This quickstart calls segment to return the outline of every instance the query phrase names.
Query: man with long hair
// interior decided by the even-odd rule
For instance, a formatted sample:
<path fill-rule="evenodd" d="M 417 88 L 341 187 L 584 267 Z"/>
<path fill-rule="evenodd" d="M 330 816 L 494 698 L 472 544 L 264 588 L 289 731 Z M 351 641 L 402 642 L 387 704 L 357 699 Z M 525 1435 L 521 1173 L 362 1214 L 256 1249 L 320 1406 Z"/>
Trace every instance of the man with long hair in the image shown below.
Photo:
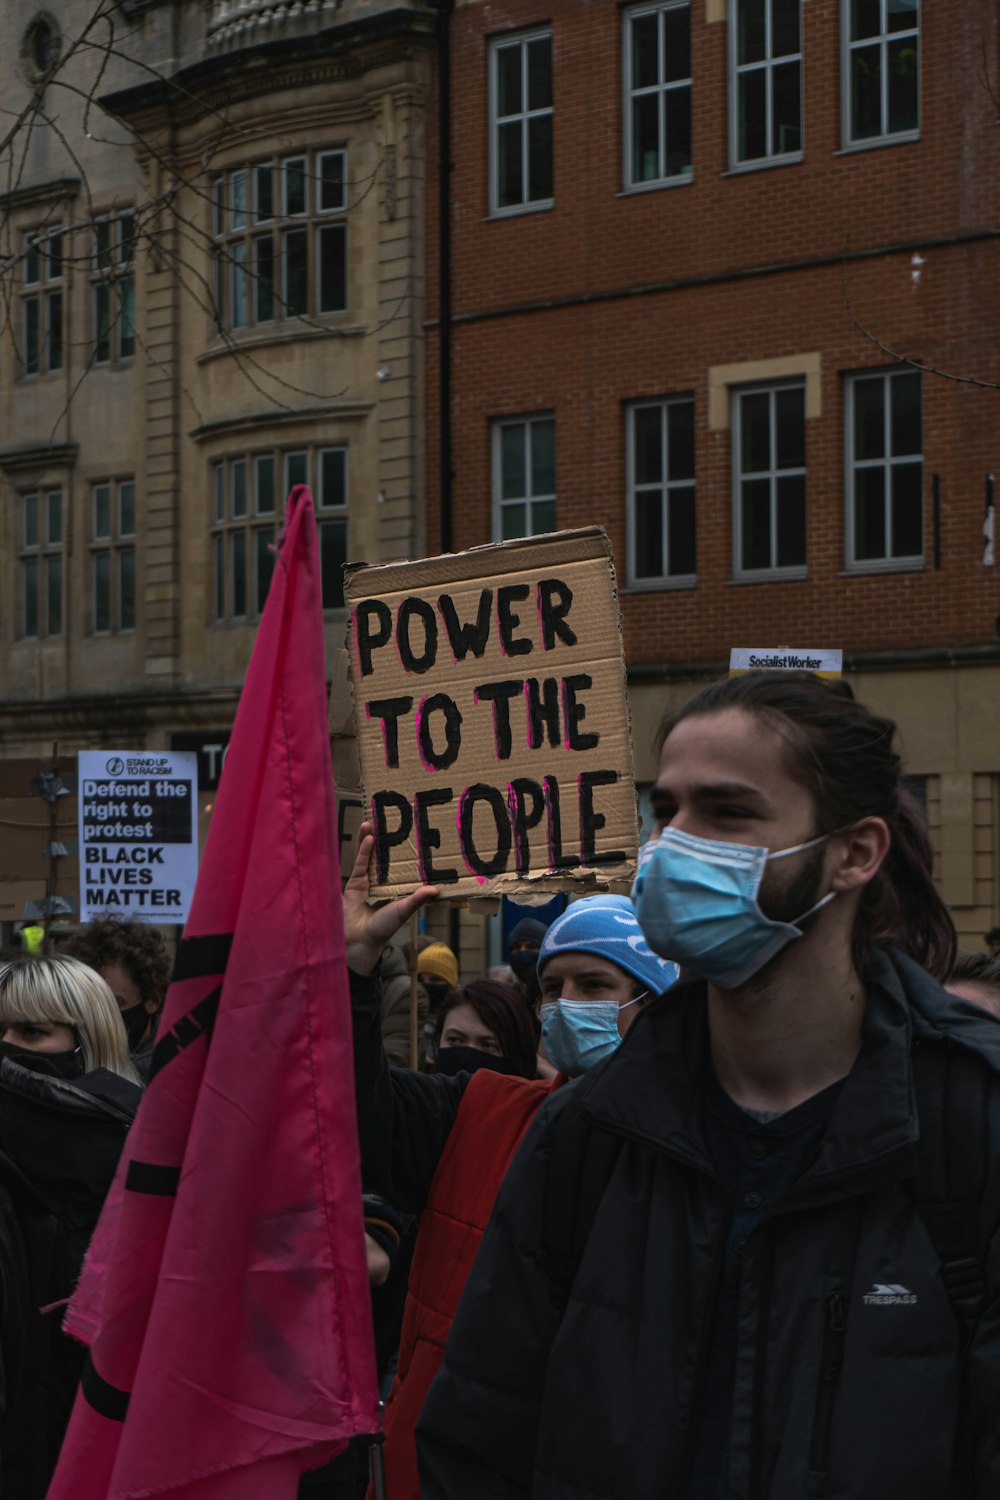
<path fill-rule="evenodd" d="M 800 1500 L 809 1495 L 869 1500 L 986 1500 L 1000 1490 L 1000 1031 L 940 988 L 955 954 L 954 928 L 932 880 L 928 840 L 902 787 L 893 723 L 811 677 L 756 674 L 727 680 L 700 693 L 667 724 L 652 802 L 658 828 L 643 850 L 632 897 L 652 950 L 681 964 L 686 980 L 648 1007 L 606 1063 L 545 1104 L 504 1183 L 417 1433 L 424 1500 L 554 1500 Z"/>

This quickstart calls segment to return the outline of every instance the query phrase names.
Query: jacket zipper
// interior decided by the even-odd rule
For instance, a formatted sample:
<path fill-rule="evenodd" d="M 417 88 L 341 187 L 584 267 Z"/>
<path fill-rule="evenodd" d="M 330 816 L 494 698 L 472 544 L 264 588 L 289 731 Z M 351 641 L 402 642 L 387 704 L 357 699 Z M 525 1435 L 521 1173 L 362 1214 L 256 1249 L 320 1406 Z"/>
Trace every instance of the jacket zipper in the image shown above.
<path fill-rule="evenodd" d="M 831 1293 L 827 1301 L 827 1319 L 824 1332 L 820 1377 L 810 1454 L 810 1468 L 813 1472 L 824 1473 L 828 1467 L 834 1409 L 840 1371 L 843 1360 L 846 1329 L 846 1300 L 842 1292 Z"/>
<path fill-rule="evenodd" d="M 764 1376 L 774 1262 L 772 1239 L 766 1227 L 762 1232 L 761 1266 L 758 1299 L 753 1396 L 753 1422 L 749 1495 L 760 1496 L 762 1492 L 762 1465 L 765 1404 L 765 1383 Z"/>
<path fill-rule="evenodd" d="M 696 1444 L 699 1433 L 706 1371 L 710 1353 L 718 1291 L 722 1275 L 732 1219 L 731 1213 L 727 1213 L 716 1246 L 705 1303 L 707 1315 L 704 1320 L 696 1360 L 691 1406 L 686 1418 L 687 1433 L 679 1467 L 680 1483 L 677 1490 L 677 1496 L 686 1497 L 696 1456 Z"/>

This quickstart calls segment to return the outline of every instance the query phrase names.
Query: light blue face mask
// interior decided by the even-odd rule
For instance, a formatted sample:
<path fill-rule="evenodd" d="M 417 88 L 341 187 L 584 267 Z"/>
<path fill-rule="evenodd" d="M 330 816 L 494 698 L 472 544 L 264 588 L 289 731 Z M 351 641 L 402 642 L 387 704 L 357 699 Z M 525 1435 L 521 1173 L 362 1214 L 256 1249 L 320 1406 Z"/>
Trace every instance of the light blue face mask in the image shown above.
<path fill-rule="evenodd" d="M 643 993 L 620 1007 L 617 1001 L 576 1001 L 564 998 L 544 1003 L 541 1008 L 541 1032 L 546 1055 L 559 1072 L 572 1077 L 586 1072 L 612 1054 L 622 1042 L 618 1027 L 618 1011 L 627 1009 L 645 997 L 648 992 Z"/>
<path fill-rule="evenodd" d="M 727 989 L 741 986 L 789 943 L 803 935 L 799 924 L 834 899 L 832 891 L 791 923 L 773 921 L 760 910 L 758 893 L 768 860 L 783 858 L 822 844 L 829 834 L 772 854 L 765 848 L 697 838 L 668 827 L 643 847 L 632 893 L 637 919 L 653 952 L 673 960 L 693 974 Z"/>

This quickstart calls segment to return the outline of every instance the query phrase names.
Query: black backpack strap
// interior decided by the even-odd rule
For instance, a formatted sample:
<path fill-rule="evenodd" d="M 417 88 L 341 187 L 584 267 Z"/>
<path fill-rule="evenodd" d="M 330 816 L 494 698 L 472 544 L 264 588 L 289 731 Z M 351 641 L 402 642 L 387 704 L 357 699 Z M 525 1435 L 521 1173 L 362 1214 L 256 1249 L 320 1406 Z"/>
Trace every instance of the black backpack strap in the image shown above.
<path fill-rule="evenodd" d="M 942 1263 L 941 1276 L 968 1343 L 988 1300 L 987 1284 L 979 1255 L 979 1218 L 987 1171 L 987 1067 L 973 1052 L 955 1044 L 928 1042 L 915 1048 L 913 1064 L 920 1134 L 915 1192 L 918 1209 Z"/>
<path fill-rule="evenodd" d="M 620 1150 L 620 1141 L 592 1123 L 574 1098 L 557 1118 L 547 1167 L 543 1219 L 543 1246 L 551 1280 L 553 1300 L 561 1310 L 565 1306 L 599 1206 Z"/>

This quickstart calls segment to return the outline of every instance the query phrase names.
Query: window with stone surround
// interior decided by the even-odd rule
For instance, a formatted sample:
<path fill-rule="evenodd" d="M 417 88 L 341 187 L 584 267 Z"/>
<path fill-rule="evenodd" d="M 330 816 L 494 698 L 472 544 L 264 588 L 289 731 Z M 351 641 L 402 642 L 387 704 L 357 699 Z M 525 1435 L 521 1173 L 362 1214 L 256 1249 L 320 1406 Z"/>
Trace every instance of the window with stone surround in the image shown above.
<path fill-rule="evenodd" d="M 42 638 L 62 635 L 63 628 L 63 491 L 53 488 L 23 494 L 20 498 L 21 524 L 20 553 L 21 590 L 19 635 L 24 638 Z"/>
<path fill-rule="evenodd" d="M 91 584 L 91 629 L 94 634 L 124 633 L 134 630 L 136 625 L 136 492 L 134 480 L 130 478 L 98 481 L 91 486 L 91 527 L 90 550 Z"/>
<path fill-rule="evenodd" d="M 279 323 L 284 320 L 342 313 L 347 309 L 347 152 L 341 148 L 299 152 L 267 161 L 239 164 L 214 177 L 211 187 L 211 226 L 214 249 L 213 289 L 216 331 Z"/>
<path fill-rule="evenodd" d="M 348 451 L 345 444 L 237 453 L 214 463 L 211 470 L 212 522 L 211 528 L 213 617 L 216 621 L 258 617 L 263 609 L 274 568 L 274 546 L 286 495 L 298 484 L 311 485 L 316 509 L 324 610 L 344 608 L 343 567 L 348 558 L 349 522 L 348 491 Z"/>
<path fill-rule="evenodd" d="M 734 576 L 749 579 L 761 576 L 805 576 L 806 563 L 805 385 L 801 380 L 732 391 L 732 437 L 734 500 Z"/>

